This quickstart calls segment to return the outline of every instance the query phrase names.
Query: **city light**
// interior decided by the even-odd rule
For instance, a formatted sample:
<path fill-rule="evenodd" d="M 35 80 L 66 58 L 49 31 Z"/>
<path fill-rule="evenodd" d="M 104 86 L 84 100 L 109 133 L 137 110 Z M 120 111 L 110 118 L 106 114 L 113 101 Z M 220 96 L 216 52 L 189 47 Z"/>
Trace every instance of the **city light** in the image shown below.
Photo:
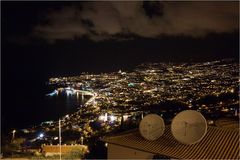
<path fill-rule="evenodd" d="M 47 96 L 51 96 L 58 95 L 58 90 L 54 90 L 54 91 L 48 94 L 45 95 Z"/>
<path fill-rule="evenodd" d="M 100 120 L 104 121 L 105 117 L 106 116 L 102 115 L 100 117 L 99 115 L 99 120 Z"/>
<path fill-rule="evenodd" d="M 108 143 L 105 143 L 105 147 L 108 147 Z"/>
<path fill-rule="evenodd" d="M 100 115 L 99 118 L 99 120 L 106 122 L 107 120 L 107 113 L 103 114 L 105 115 Z"/>
<path fill-rule="evenodd" d="M 65 91 L 67 95 L 67 96 L 72 95 L 73 92 L 71 90 L 67 90 Z"/>
<path fill-rule="evenodd" d="M 104 120 L 105 123 L 107 120 L 107 113 L 105 113 Z"/>
<path fill-rule="evenodd" d="M 116 120 L 116 117 L 112 115 L 110 117 L 110 121 L 112 121 L 112 122 Z"/>
<path fill-rule="evenodd" d="M 41 132 L 38 137 L 38 139 L 42 139 L 44 136 L 43 132 L 42 134 Z"/>
<path fill-rule="evenodd" d="M 128 115 L 123 115 L 123 121 L 126 121 L 128 119 Z"/>
<path fill-rule="evenodd" d="M 108 117 L 111 122 L 112 122 L 116 120 L 118 118 L 116 116 L 112 115 L 108 116 L 106 112 L 104 115 L 100 115 L 99 117 L 99 121 L 100 120 L 105 122 L 108 121 Z"/>
<path fill-rule="evenodd" d="M 15 136 L 16 130 L 13 130 L 12 133 L 12 142 L 14 140 Z"/>

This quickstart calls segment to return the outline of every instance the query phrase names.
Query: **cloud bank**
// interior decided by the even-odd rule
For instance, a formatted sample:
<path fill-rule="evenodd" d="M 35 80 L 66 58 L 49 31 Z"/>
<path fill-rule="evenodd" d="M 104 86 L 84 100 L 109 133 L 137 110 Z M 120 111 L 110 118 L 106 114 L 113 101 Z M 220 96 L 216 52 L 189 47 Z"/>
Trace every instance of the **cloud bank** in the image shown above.
<path fill-rule="evenodd" d="M 138 2 L 134 1 L 130 2 L 76 2 L 69 6 L 64 6 L 59 9 L 49 11 L 44 18 L 46 22 L 40 23 L 33 28 L 33 36 L 52 42 L 59 40 L 72 40 L 84 37 L 88 38 L 94 41 L 98 41 L 110 39 L 120 40 L 125 39 L 129 39 L 133 35 L 146 38 L 157 38 L 163 35 L 181 35 L 197 37 L 202 37 L 209 33 L 230 33 L 239 29 L 239 21 L 238 2 L 158 2 Z"/>

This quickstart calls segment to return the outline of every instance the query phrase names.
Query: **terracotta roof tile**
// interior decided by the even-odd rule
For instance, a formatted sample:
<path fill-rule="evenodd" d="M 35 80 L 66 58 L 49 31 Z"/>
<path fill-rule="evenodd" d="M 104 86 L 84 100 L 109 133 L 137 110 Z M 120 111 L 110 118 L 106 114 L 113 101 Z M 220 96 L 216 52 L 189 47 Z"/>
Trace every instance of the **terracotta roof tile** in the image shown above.
<path fill-rule="evenodd" d="M 168 156 L 173 158 L 188 159 L 239 159 L 239 132 L 236 130 L 231 130 L 214 127 L 208 127 L 207 133 L 203 139 L 198 143 L 192 145 L 188 145 L 182 144 L 176 140 L 172 135 L 170 130 L 170 126 L 167 126 L 165 131 L 163 135 L 158 139 L 154 141 L 149 141 L 144 139 L 140 134 L 138 130 L 128 133 L 104 138 L 104 141 L 110 143 L 140 150 L 147 152 L 150 152 L 154 154 L 158 154 Z"/>

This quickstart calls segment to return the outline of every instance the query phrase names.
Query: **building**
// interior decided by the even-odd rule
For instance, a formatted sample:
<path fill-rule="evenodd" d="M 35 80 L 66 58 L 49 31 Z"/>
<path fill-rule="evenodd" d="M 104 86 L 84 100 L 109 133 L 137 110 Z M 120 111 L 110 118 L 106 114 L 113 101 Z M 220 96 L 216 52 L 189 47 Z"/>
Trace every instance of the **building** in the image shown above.
<path fill-rule="evenodd" d="M 140 134 L 138 130 L 134 130 L 127 133 L 112 136 L 104 137 L 104 141 L 107 143 L 108 151 L 108 159 L 155 159 L 153 158 L 162 159 L 166 158 L 183 159 L 239 159 L 239 131 L 214 127 L 208 127 L 208 131 L 202 140 L 198 143 L 191 145 L 185 145 L 179 142 L 173 137 L 171 133 L 170 126 L 166 126 L 164 134 L 158 139 L 154 141 L 149 141 L 144 139 Z"/>
<path fill-rule="evenodd" d="M 84 145 L 62 145 L 61 148 L 61 153 L 62 155 L 71 154 L 73 152 L 79 152 L 81 151 L 83 153 L 87 153 L 88 151 L 88 147 Z M 59 155 L 60 153 L 60 149 L 59 145 L 44 145 L 42 146 L 42 150 L 43 154 L 47 157 L 50 156 Z"/>

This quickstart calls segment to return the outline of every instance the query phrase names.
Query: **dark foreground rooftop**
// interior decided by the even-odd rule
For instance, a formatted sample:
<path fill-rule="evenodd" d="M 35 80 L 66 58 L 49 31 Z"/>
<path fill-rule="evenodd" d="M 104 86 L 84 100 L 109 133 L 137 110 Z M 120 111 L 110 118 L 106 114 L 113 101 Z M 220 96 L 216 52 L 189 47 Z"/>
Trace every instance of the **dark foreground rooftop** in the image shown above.
<path fill-rule="evenodd" d="M 154 141 L 149 141 L 144 139 L 140 134 L 138 130 L 134 130 L 130 132 L 119 135 L 109 136 L 104 138 L 104 141 L 108 143 L 128 148 L 146 152 L 151 153 L 155 155 L 161 155 L 173 158 L 186 159 L 239 159 L 239 134 L 238 130 L 232 130 L 214 127 L 208 127 L 207 133 L 203 139 L 198 143 L 191 145 L 184 145 L 179 142 L 172 136 L 170 126 L 167 126 L 163 135 L 158 139 Z"/>

